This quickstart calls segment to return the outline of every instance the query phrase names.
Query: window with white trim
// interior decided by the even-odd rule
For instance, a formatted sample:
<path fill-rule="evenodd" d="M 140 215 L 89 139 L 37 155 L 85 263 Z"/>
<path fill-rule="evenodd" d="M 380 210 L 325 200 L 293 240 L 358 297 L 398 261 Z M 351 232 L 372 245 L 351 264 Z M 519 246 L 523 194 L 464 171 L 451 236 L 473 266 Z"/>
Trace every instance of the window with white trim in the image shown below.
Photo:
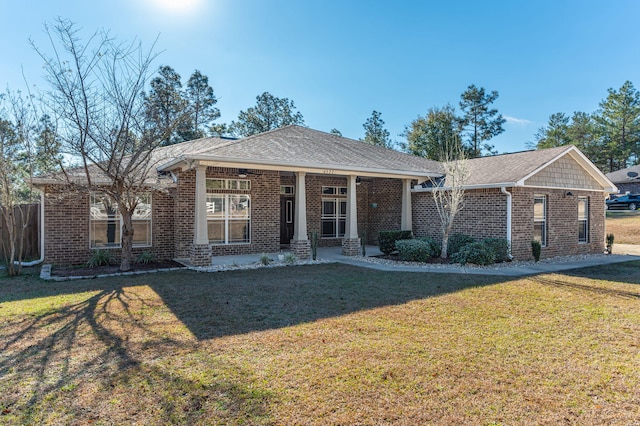
<path fill-rule="evenodd" d="M 206 187 L 207 191 L 214 190 L 236 190 L 247 191 L 251 189 L 251 180 L 235 179 L 229 179 L 207 178 L 206 181 Z"/>
<path fill-rule="evenodd" d="M 90 248 L 117 248 L 121 247 L 122 235 L 122 218 L 118 210 L 116 202 L 106 194 L 98 192 L 94 192 L 90 194 Z M 140 196 L 135 210 L 132 216 L 132 223 L 134 231 L 133 240 L 133 247 L 142 247 L 151 246 L 152 242 L 152 198 L 150 192 Z"/>
<path fill-rule="evenodd" d="M 534 195 L 534 228 L 533 239 L 540 242 L 541 246 L 546 247 L 547 243 L 547 209 L 546 196 L 542 195 Z"/>
<path fill-rule="evenodd" d="M 346 199 L 342 198 L 323 198 L 322 201 L 321 224 L 321 237 L 326 238 L 334 238 L 345 237 L 346 219 L 347 206 Z"/>
<path fill-rule="evenodd" d="M 589 213 L 589 202 L 588 197 L 578 197 L 578 243 L 588 243 L 589 239 L 589 221 L 588 217 Z"/>
<path fill-rule="evenodd" d="M 208 237 L 211 244 L 235 244 L 250 243 L 250 227 L 251 223 L 250 206 L 250 196 L 246 194 L 207 194 L 206 205 L 208 233 Z"/>
<path fill-rule="evenodd" d="M 321 191 L 322 195 L 321 218 L 321 238 L 340 238 L 345 236 L 347 204 L 346 203 L 347 187 L 337 186 L 322 186 Z"/>

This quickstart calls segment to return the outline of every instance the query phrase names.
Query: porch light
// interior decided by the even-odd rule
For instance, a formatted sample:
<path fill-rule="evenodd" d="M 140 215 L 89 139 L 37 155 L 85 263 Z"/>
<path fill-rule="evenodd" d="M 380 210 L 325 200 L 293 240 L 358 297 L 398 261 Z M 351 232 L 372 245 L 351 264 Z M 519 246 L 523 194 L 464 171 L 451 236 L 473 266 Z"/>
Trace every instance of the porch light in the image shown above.
<path fill-rule="evenodd" d="M 356 185 L 360 185 L 361 183 L 361 177 L 357 176 L 356 179 Z"/>
<path fill-rule="evenodd" d="M 238 177 L 241 178 L 246 178 L 248 174 L 248 170 L 245 168 L 240 168 L 242 169 L 238 169 Z"/>

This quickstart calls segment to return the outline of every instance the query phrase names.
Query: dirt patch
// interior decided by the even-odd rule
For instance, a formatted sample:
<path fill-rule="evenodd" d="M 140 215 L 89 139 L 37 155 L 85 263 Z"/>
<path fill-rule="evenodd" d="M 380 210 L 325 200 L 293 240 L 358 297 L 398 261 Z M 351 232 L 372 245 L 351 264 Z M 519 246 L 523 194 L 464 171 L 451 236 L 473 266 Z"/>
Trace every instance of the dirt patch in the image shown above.
<path fill-rule="evenodd" d="M 89 276 L 93 276 L 107 274 L 113 274 L 121 272 L 118 265 L 114 265 L 94 267 L 81 266 L 59 267 L 53 267 L 52 270 L 51 276 L 56 277 L 66 277 Z M 182 264 L 171 260 L 164 260 L 149 263 L 147 264 L 132 264 L 131 272 L 137 272 L 164 269 L 186 267 Z"/>

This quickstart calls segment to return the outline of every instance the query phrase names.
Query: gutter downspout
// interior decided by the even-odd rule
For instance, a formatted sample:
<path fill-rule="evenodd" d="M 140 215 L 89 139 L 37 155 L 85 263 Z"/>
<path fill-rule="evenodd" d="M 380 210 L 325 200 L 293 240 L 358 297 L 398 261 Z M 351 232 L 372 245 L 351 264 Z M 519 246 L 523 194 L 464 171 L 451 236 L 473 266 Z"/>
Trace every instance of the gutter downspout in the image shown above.
<path fill-rule="evenodd" d="M 502 193 L 507 196 L 507 203 L 506 234 L 506 238 L 508 242 L 509 246 L 509 259 L 514 259 L 511 253 L 512 233 L 512 194 L 506 190 L 504 186 L 500 188 Z"/>
<path fill-rule="evenodd" d="M 14 264 L 29 267 L 37 265 L 44 261 L 44 246 L 45 248 L 44 239 L 45 234 L 44 229 L 44 208 L 45 194 L 43 190 L 37 189 L 40 193 L 40 247 L 40 258 L 29 262 L 23 262 L 15 261 Z"/>

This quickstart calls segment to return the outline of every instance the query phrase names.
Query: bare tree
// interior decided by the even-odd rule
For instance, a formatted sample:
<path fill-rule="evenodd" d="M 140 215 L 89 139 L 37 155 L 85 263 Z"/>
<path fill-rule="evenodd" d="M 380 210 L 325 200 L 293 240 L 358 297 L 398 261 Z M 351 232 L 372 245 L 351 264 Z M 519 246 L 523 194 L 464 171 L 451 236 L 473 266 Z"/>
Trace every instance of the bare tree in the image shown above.
<path fill-rule="evenodd" d="M 468 158 L 463 147 L 458 143 L 448 143 L 441 156 L 444 173 L 441 178 L 431 178 L 433 199 L 437 210 L 441 225 L 442 239 L 442 247 L 441 258 L 447 258 L 448 241 L 453 227 L 455 217 L 462 209 L 464 205 L 465 187 L 469 177 Z"/>
<path fill-rule="evenodd" d="M 31 182 L 34 169 L 35 147 L 33 136 L 37 128 L 37 120 L 33 110 L 32 99 L 29 95 L 26 99 L 19 93 L 8 91 L 5 95 L 0 95 L 0 210 L 8 236 L 2 240 L 8 275 L 13 276 L 21 273 L 24 250 L 25 234 L 29 223 L 27 219 L 30 215 L 33 204 L 37 198 L 33 192 Z"/>
<path fill-rule="evenodd" d="M 75 163 L 73 168 L 61 162 L 61 172 L 58 176 L 70 189 L 86 193 L 99 192 L 105 195 L 115 204 L 122 219 L 121 239 L 122 255 L 120 269 L 125 272 L 131 268 L 134 229 L 132 219 L 135 210 L 151 189 L 156 177 L 154 171 L 158 158 L 153 156 L 154 150 L 176 129 L 173 122 L 161 129 L 151 125 L 145 116 L 144 89 L 148 81 L 150 66 L 157 55 L 153 51 L 154 45 L 146 51 L 139 42 L 121 43 L 104 31 L 96 31 L 83 43 L 74 22 L 58 19 L 52 27 L 45 26 L 50 41 L 51 55 L 31 42 L 32 46 L 44 61 L 44 67 L 50 88 L 44 98 L 48 109 L 57 118 L 59 137 L 63 150 Z M 182 117 L 175 117 L 175 126 L 181 121 Z"/>

